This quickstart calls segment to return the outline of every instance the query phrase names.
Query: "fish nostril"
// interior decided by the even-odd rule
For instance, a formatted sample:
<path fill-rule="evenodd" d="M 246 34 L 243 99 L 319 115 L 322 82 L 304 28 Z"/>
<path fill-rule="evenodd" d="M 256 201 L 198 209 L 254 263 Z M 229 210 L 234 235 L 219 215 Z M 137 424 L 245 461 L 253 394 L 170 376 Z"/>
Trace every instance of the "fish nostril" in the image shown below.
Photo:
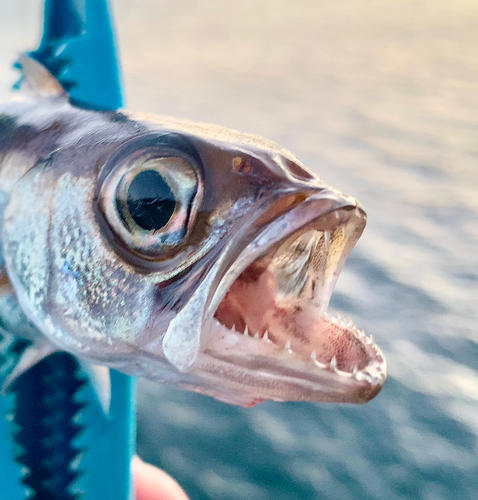
<path fill-rule="evenodd" d="M 233 158 L 232 162 L 232 166 L 235 171 L 241 174 L 246 175 L 252 174 L 254 169 L 253 166 L 251 158 L 246 158 L 238 156 Z"/>
<path fill-rule="evenodd" d="M 313 180 L 317 180 L 317 178 L 304 167 L 295 162 L 288 158 L 282 156 L 282 160 L 284 164 L 293 175 L 295 177 L 300 180 L 308 181 Z"/>

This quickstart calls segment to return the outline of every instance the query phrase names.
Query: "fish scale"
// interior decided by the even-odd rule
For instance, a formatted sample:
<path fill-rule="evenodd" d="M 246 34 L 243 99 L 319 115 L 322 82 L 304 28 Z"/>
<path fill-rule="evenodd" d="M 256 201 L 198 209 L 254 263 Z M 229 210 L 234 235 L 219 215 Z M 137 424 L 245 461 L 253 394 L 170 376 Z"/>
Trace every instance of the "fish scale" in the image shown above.
<path fill-rule="evenodd" d="M 9 395 L 0 399 L 0 409 L 9 414 L 0 430 L 5 429 L 4 448 L 13 450 L 14 462 L 6 456 L 0 464 L 0 480 L 3 492 L 9 492 L 9 500 L 33 499 L 38 500 L 85 500 L 111 497 L 120 500 L 131 498 L 130 460 L 134 439 L 133 384 L 131 378 L 115 373 L 112 378 L 114 399 L 112 406 L 115 422 L 111 424 L 99 408 L 97 397 L 74 358 L 67 353 L 56 353 L 43 360 L 16 380 Z M 81 102 L 82 106 L 98 109 L 116 109 L 122 104 L 120 83 L 107 0 L 45 0 L 43 38 L 37 50 L 30 52 L 31 56 L 44 64 L 70 94 L 72 101 Z M 18 309 L 16 299 L 7 296 L 0 308 L 7 317 L 0 319 L 0 326 L 10 330 L 0 336 L 0 382 L 6 380 L 31 342 L 15 336 L 37 330 Z M 111 464 L 111 473 L 104 476 L 108 469 Z M 13 88 L 20 88 L 22 79 Z"/>

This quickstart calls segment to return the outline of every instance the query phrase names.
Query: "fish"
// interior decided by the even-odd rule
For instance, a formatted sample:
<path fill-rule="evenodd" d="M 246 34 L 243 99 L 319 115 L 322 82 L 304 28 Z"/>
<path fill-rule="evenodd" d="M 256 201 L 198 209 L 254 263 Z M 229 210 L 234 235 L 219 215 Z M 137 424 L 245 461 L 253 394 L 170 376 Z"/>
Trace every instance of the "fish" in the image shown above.
<path fill-rule="evenodd" d="M 103 111 L 78 107 L 48 70 L 32 58 L 21 56 L 24 78 L 20 94 L 0 106 L 0 331 L 29 343 L 4 381 L 5 387 L 44 357 L 61 350 L 75 355 L 104 386 L 105 370 L 113 368 L 130 375 L 168 383 L 247 408 L 265 400 L 364 403 L 376 396 L 386 380 L 386 361 L 378 345 L 350 321 L 332 316 L 327 309 L 334 286 L 347 258 L 365 228 L 366 214 L 359 201 L 327 185 L 288 151 L 268 139 L 212 125 L 127 111 Z"/>

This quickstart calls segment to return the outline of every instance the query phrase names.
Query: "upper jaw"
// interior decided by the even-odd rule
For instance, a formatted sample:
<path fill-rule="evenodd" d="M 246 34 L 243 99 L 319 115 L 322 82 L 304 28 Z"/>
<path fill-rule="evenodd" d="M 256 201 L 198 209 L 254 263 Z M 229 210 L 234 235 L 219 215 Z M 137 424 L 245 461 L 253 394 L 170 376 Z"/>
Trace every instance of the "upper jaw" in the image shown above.
<path fill-rule="evenodd" d="M 332 256 L 335 260 L 334 273 L 328 277 L 327 282 L 322 289 L 323 296 L 321 302 L 322 307 L 326 309 L 336 281 L 345 261 L 353 247 L 361 235 L 366 223 L 366 214 L 356 199 L 344 195 L 330 188 L 324 188 L 317 193 L 308 197 L 299 204 L 268 224 L 264 228 L 241 252 L 230 265 L 216 289 L 211 291 L 212 295 L 204 320 L 208 321 L 212 317 L 232 284 L 249 265 L 264 256 L 271 256 L 278 247 L 289 239 L 295 239 L 301 234 L 314 229 L 327 233 L 324 238 L 330 237 L 330 231 L 340 227 L 345 229 L 346 223 L 351 219 L 355 219 L 355 223 L 349 224 L 347 229 L 349 233 L 343 239 L 345 244 L 339 253 Z"/>

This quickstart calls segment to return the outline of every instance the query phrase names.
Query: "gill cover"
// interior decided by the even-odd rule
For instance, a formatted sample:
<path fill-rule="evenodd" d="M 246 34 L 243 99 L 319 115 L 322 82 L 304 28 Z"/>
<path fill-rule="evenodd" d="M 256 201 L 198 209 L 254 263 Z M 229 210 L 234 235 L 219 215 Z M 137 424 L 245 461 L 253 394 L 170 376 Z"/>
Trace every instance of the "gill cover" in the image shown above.
<path fill-rule="evenodd" d="M 203 196 L 204 185 L 200 162 L 189 144 L 179 135 L 170 133 L 161 135 L 154 134 L 133 139 L 118 149 L 105 164 L 98 197 L 100 211 L 115 237 L 122 242 L 127 260 L 129 252 L 136 257 L 135 263 L 140 266 L 144 265 L 154 269 L 161 269 L 163 260 L 170 259 L 183 248 L 194 225 Z M 190 371 L 199 354 L 202 325 L 201 320 L 208 297 L 209 288 L 216 274 L 214 270 L 221 264 L 219 260 L 207 276 L 201 283 L 185 307 L 172 319 L 162 342 L 163 351 L 168 361 L 180 371 Z"/>
<path fill-rule="evenodd" d="M 207 309 L 212 299 L 212 293 L 213 285 L 219 281 L 221 271 L 228 255 L 228 251 L 231 246 L 230 242 L 222 253 L 220 257 L 196 290 L 191 298 L 175 318 L 173 318 L 169 325 L 162 344 L 164 353 L 169 362 L 182 372 L 187 372 L 192 369 L 200 353 L 201 335 L 204 325 L 204 313 Z"/>

